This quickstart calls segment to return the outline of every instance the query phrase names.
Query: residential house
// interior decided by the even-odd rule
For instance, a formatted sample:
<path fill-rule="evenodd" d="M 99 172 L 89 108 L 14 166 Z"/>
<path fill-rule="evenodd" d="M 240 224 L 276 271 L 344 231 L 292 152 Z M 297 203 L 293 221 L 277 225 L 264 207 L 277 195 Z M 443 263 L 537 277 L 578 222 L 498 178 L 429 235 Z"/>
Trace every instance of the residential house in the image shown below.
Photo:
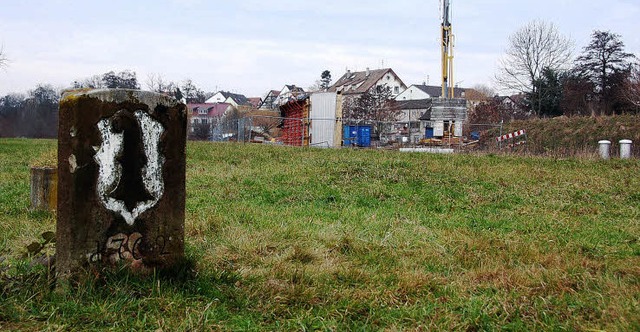
<path fill-rule="evenodd" d="M 389 103 L 389 107 L 399 110 L 401 110 L 400 116 L 394 126 L 394 132 L 396 133 L 396 137 L 392 137 L 393 140 L 414 143 L 418 143 L 421 139 L 425 137 L 425 133 L 424 128 L 421 127 L 421 117 L 426 114 L 430 114 L 432 103 L 432 98 L 424 98 L 426 99 L 410 100 L 394 100 Z"/>
<path fill-rule="evenodd" d="M 302 96 L 306 95 L 304 89 L 295 85 L 285 85 L 281 91 L 279 92 L 275 102 L 277 106 L 283 105 L 289 101 L 296 99 Z"/>
<path fill-rule="evenodd" d="M 203 103 L 201 104 L 187 104 L 187 108 L 191 112 L 190 121 L 190 129 L 189 133 L 192 135 L 196 133 L 196 129 L 200 126 L 204 126 L 200 128 L 206 128 L 209 132 L 206 136 L 205 133 L 197 133 L 206 137 L 200 137 L 203 138 L 210 138 L 213 134 L 217 125 L 221 122 L 222 118 L 233 110 L 233 105 L 226 103 Z"/>
<path fill-rule="evenodd" d="M 349 70 L 326 91 L 331 92 L 335 92 L 347 96 L 356 97 L 368 91 L 377 86 L 386 86 L 390 88 L 394 97 L 398 95 L 407 88 L 403 82 L 394 71 L 390 68 L 371 70 L 368 67 L 365 71 L 353 72 Z"/>
<path fill-rule="evenodd" d="M 262 103 L 262 98 L 260 97 L 251 97 L 247 98 L 248 102 L 254 107 L 252 108 L 258 109 L 258 108 Z"/>
<path fill-rule="evenodd" d="M 413 84 L 395 98 L 396 106 L 403 111 L 401 118 L 406 119 L 399 124 L 405 124 L 408 129 L 406 135 L 414 142 L 418 141 L 420 136 L 426 138 L 450 136 L 462 136 L 462 124 L 467 120 L 467 109 L 468 105 L 465 98 L 467 89 L 454 87 L 454 98 L 450 99 L 441 99 L 443 87 L 423 84 Z"/>
<path fill-rule="evenodd" d="M 395 100 L 399 101 L 404 100 L 417 100 L 434 98 L 438 98 L 442 96 L 442 86 L 437 86 L 422 84 L 413 84 L 406 89 L 395 97 Z M 454 90 L 454 98 L 465 98 L 466 92 L 465 94 L 466 89 L 456 87 Z"/>
<path fill-rule="evenodd" d="M 219 91 L 211 97 L 204 102 L 207 103 L 225 103 L 235 106 L 233 107 L 246 106 L 253 106 L 245 95 L 239 94 L 223 91 Z"/>
<path fill-rule="evenodd" d="M 512 110 L 515 112 L 523 110 L 524 95 L 514 95 L 512 96 L 495 96 L 494 99 L 501 108 L 507 110 Z"/>
<path fill-rule="evenodd" d="M 523 93 L 509 96 L 495 96 L 493 100 L 494 104 L 497 104 L 500 111 L 506 121 L 511 120 L 521 119 L 525 119 L 531 116 L 531 112 L 527 108 L 525 104 L 526 100 L 525 96 Z"/>
<path fill-rule="evenodd" d="M 462 135 L 461 129 L 462 129 L 461 123 L 466 120 L 466 110 L 459 109 L 462 104 L 466 106 L 466 102 L 457 101 L 452 103 L 445 99 L 441 99 L 443 87 L 423 84 L 413 84 L 401 93 L 396 96 L 393 106 L 402 111 L 400 119 L 396 125 L 396 128 L 405 141 L 416 143 L 422 138 L 441 137 L 445 135 L 454 134 Z M 454 100 L 464 100 L 466 93 L 466 89 L 462 88 L 454 88 Z M 457 111 L 444 110 L 443 107 L 452 107 Z M 458 123 L 457 127 L 454 125 Z"/>
<path fill-rule="evenodd" d="M 372 92 L 378 87 L 386 87 L 390 89 L 392 98 L 398 95 L 407 88 L 403 81 L 399 77 L 391 68 L 375 69 L 374 71 L 368 68 L 364 71 L 351 72 L 350 69 L 332 85 L 326 90 L 329 92 L 334 92 L 343 96 L 343 100 L 347 106 L 365 93 Z M 375 127 L 373 127 L 375 134 L 381 140 L 387 140 L 390 135 L 396 135 L 392 125 L 388 123 L 367 121 Z M 350 113 L 346 113 L 348 118 Z"/>
<path fill-rule="evenodd" d="M 278 107 L 276 102 L 279 94 L 280 94 L 280 91 L 276 90 L 270 90 L 262 99 L 261 103 L 258 107 L 258 109 L 263 110 L 272 110 L 277 108 Z"/>

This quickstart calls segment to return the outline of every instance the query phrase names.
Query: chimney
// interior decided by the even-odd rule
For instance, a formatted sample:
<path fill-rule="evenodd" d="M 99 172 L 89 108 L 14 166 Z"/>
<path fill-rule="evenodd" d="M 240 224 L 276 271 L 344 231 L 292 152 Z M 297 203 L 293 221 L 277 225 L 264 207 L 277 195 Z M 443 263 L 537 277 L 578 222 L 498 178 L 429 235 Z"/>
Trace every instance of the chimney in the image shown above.
<path fill-rule="evenodd" d="M 369 67 L 366 67 L 366 76 L 367 78 L 370 74 L 370 70 Z"/>

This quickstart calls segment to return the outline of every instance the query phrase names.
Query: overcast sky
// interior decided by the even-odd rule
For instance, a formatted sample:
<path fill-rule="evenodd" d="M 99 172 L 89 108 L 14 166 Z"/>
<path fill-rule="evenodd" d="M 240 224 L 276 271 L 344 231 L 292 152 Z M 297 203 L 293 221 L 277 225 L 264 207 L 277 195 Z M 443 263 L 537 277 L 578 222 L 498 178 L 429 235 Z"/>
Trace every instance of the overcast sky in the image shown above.
<path fill-rule="evenodd" d="M 400 0 L 390 1 L 368 0 L 246 0 L 224 1 L 188 0 L 97 0 L 75 1 L 53 0 L 3 0 L 0 9 L 0 44 L 10 61 L 5 69 L 0 70 L 0 95 L 12 92 L 25 92 L 39 83 L 48 83 L 60 88 L 67 87 L 75 80 L 110 71 L 134 70 L 143 88 L 149 74 L 162 74 L 166 80 L 179 81 L 189 78 L 206 91 L 228 90 L 251 96 L 260 96 L 270 89 L 281 89 L 284 84 L 294 84 L 306 88 L 314 83 L 325 69 L 330 70 L 334 81 L 348 69 L 353 71 L 386 67 L 392 68 L 408 86 L 428 80 L 431 85 L 440 85 L 439 0 Z M 562 33 L 574 40 L 577 54 L 588 43 L 593 30 L 608 30 L 621 35 L 628 51 L 640 57 L 640 0 L 539 0 L 535 1 L 485 0 L 452 0 L 453 27 L 456 38 L 454 81 L 465 88 L 480 84 L 494 85 L 493 78 L 499 60 L 508 44 L 508 37 L 525 23 L 537 19 L 554 23 Z"/>

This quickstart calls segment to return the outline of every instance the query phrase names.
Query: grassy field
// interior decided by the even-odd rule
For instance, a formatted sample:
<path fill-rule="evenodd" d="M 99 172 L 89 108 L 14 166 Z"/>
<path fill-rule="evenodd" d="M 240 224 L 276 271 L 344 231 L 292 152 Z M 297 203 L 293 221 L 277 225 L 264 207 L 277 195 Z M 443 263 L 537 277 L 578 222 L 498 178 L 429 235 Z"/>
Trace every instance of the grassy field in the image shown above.
<path fill-rule="evenodd" d="M 68 293 L 53 291 L 48 270 L 22 257 L 26 246 L 46 231 L 54 231 L 55 215 L 29 211 L 29 165 L 55 149 L 55 140 L 4 139 L 0 141 L 0 251 L 0 330 L 115 330 L 119 331 L 246 330 L 608 330 L 640 330 L 640 163 L 637 159 L 604 161 L 534 157 L 406 154 L 391 151 L 306 149 L 255 145 L 188 143 L 186 243 L 188 256 L 195 266 L 191 272 L 172 278 L 156 275 L 143 279 L 122 271 L 87 276 L 75 291 Z"/>

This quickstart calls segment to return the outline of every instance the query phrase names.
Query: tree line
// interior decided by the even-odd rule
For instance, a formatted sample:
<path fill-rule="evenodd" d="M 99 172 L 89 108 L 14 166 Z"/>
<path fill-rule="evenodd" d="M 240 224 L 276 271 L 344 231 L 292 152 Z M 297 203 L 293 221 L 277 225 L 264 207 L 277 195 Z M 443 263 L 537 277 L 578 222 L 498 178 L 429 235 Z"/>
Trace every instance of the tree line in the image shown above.
<path fill-rule="evenodd" d="M 38 84 L 35 88 L 25 93 L 10 93 L 0 97 L 0 137 L 19 137 L 52 138 L 57 137 L 58 115 L 58 107 L 62 89 L 56 88 L 48 84 Z M 190 78 L 178 83 L 168 81 L 158 74 L 151 74 L 146 81 L 146 88 L 151 91 L 162 93 L 190 103 L 203 103 L 214 93 L 206 93 L 195 84 Z M 72 82 L 70 86 L 75 89 L 84 88 L 114 88 L 137 89 L 141 87 L 135 71 L 125 70 L 120 72 L 110 71 L 100 75 L 95 75 Z M 0 51 L 0 67 L 6 64 L 6 59 Z"/>
<path fill-rule="evenodd" d="M 640 113 L 640 67 L 634 54 L 626 52 L 624 43 L 620 34 L 597 30 L 592 33 L 590 43 L 583 47 L 581 53 L 575 59 L 572 54 L 573 42 L 568 38 L 561 35 L 553 24 L 534 20 L 511 35 L 508 48 L 496 76 L 496 82 L 503 89 L 519 92 L 521 97 L 520 106 L 531 116 L 546 117 L 565 116 L 592 116 Z M 479 111 L 495 117 L 495 113 L 500 111 L 499 98 L 484 103 Z"/>

